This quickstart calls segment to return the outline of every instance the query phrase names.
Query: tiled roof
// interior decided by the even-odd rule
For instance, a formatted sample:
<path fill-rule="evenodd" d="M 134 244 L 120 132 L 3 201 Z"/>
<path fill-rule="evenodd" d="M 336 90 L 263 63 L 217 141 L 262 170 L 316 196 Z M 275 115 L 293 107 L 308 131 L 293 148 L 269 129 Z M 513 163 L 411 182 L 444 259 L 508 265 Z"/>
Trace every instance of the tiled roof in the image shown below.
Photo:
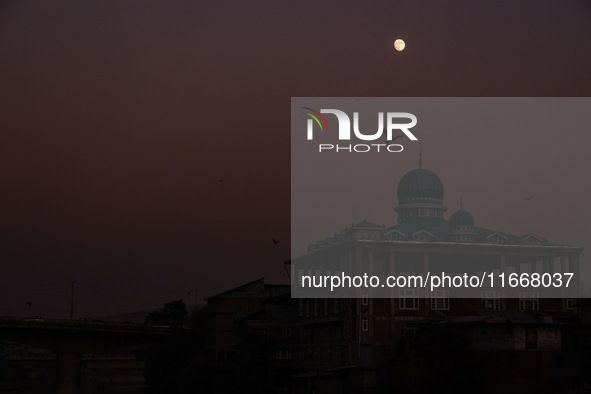
<path fill-rule="evenodd" d="M 369 229 L 383 229 L 385 226 L 372 223 L 365 219 L 361 222 L 356 224 L 353 224 L 351 228 L 360 229 L 358 228 Z"/>
<path fill-rule="evenodd" d="M 477 227 L 469 227 L 469 234 L 474 235 L 468 240 L 460 240 L 452 238 L 449 220 L 433 217 L 422 217 L 420 218 L 412 218 L 392 226 L 387 227 L 364 220 L 345 229 L 340 233 L 334 233 L 334 235 L 308 245 L 308 251 L 310 252 L 335 244 L 356 238 L 350 230 L 374 230 L 379 231 L 379 239 L 370 239 L 375 241 L 384 240 L 413 241 L 413 236 L 423 231 L 429 234 L 431 238 L 420 242 L 456 242 L 468 244 L 473 243 L 490 243 L 492 235 L 500 235 L 503 244 L 508 245 L 525 245 L 562 246 L 560 245 L 552 244 L 547 240 L 535 234 L 531 233 L 519 236 L 503 232 Z M 533 238 L 533 242 L 528 242 L 527 238 Z"/>
<path fill-rule="evenodd" d="M 384 229 L 382 234 L 386 233 L 394 229 L 404 234 L 409 237 L 423 229 L 434 235 L 430 242 L 445 242 L 450 241 L 449 233 L 450 229 L 448 220 L 437 218 L 414 218 Z M 473 241 L 469 242 L 484 243 L 488 242 L 487 237 L 496 233 L 506 237 L 505 244 L 520 244 L 520 241 L 532 233 L 522 236 L 518 236 L 498 231 L 478 227 L 474 227 L 473 230 L 476 234 Z M 548 241 L 540 237 L 545 245 Z"/>

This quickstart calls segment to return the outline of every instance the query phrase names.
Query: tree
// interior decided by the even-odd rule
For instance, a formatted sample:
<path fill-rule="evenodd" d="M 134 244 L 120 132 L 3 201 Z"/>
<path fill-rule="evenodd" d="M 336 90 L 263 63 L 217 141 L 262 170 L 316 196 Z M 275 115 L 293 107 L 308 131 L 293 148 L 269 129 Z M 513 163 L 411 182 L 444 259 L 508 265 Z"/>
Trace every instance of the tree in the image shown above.
<path fill-rule="evenodd" d="M 225 386 L 232 381 L 231 377 L 221 376 L 219 372 L 209 361 L 206 346 L 205 322 L 206 310 L 202 309 L 192 313 L 192 317 L 186 321 L 191 326 L 191 330 L 173 330 L 171 336 L 162 342 L 152 345 L 147 354 L 144 375 L 149 386 L 148 393 L 152 394 L 225 393 L 234 393 L 239 392 L 240 387 L 235 387 L 233 391 L 225 390 Z M 153 312 L 146 318 L 146 322 L 156 321 L 160 322 L 173 311 L 182 310 L 177 300 L 166 305 L 163 309 Z"/>
<path fill-rule="evenodd" d="M 180 327 L 187 323 L 188 317 L 188 313 L 186 305 L 182 299 L 168 302 L 164 306 L 164 308 L 151 312 L 146 317 L 145 324 L 156 325 L 161 325 L 173 327 Z"/>

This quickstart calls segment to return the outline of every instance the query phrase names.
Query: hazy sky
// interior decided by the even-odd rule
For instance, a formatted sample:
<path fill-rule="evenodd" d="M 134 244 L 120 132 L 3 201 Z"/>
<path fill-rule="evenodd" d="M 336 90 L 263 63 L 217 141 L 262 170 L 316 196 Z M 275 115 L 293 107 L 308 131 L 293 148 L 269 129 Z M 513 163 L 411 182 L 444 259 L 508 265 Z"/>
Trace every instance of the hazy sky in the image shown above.
<path fill-rule="evenodd" d="M 471 213 L 477 227 L 523 236 L 532 233 L 547 239 L 551 244 L 577 245 L 587 249 L 591 246 L 588 227 L 591 222 L 591 208 L 588 203 L 591 187 L 587 153 L 591 138 L 590 98 L 539 97 L 363 98 L 308 98 L 292 98 L 292 169 L 291 173 L 292 201 L 291 233 L 292 255 L 297 257 L 305 253 L 308 245 L 329 236 L 365 219 L 388 228 L 397 223 L 397 186 L 403 175 L 419 166 L 419 149 L 422 149 L 423 168 L 432 169 L 444 183 L 444 204 L 449 210 L 443 215 L 446 219 L 459 209 L 463 198 L 463 209 Z M 302 107 L 323 108 L 337 108 L 350 115 L 357 111 L 361 131 L 370 135 L 377 130 L 377 112 L 408 111 L 416 116 L 417 124 L 410 130 L 419 140 L 412 141 L 405 137 L 394 141 L 405 146 L 401 152 L 389 154 L 383 146 L 380 151 L 349 153 L 344 148 L 357 143 L 361 151 L 366 144 L 386 141 L 362 141 L 352 137 L 350 141 L 339 141 L 337 137 L 340 128 L 334 115 L 325 114 L 328 130 L 315 129 L 313 141 L 307 140 L 306 123 L 310 117 L 302 113 Z M 577 281 L 583 280 L 583 292 L 591 283 L 591 268 L 585 253 Z M 342 149 L 338 153 L 333 149 L 320 152 L 318 144 L 338 145 Z M 445 272 L 460 268 L 451 263 L 443 268 Z M 540 292 L 540 296 L 551 297 L 556 294 Z M 475 296 L 464 293 L 463 297 Z"/>
<path fill-rule="evenodd" d="M 281 264 L 290 256 L 290 97 L 330 96 L 591 96 L 591 4 L 586 1 L 387 1 L 209 1 L 0 2 L 0 217 L 3 231 L 0 247 L 0 315 L 35 314 L 65 316 L 69 306 L 69 284 L 76 279 L 77 316 L 149 309 L 181 296 L 189 300 L 206 297 L 264 275 L 269 282 L 288 281 Z M 458 166 L 434 155 L 424 163 L 440 175 L 447 189 L 459 194 Z M 573 139 L 573 156 L 584 154 L 588 139 Z M 408 45 L 403 53 L 394 52 L 391 42 L 401 36 Z M 539 164 L 552 163 L 552 150 L 541 152 Z M 483 168 L 492 171 L 504 157 L 500 154 Z M 486 141 L 479 140 L 464 148 L 486 149 Z M 445 203 L 453 208 L 453 193 Z M 525 195 L 532 189 L 525 180 Z M 583 171 L 580 182 L 589 182 Z M 399 178 L 393 173 L 393 188 Z"/>

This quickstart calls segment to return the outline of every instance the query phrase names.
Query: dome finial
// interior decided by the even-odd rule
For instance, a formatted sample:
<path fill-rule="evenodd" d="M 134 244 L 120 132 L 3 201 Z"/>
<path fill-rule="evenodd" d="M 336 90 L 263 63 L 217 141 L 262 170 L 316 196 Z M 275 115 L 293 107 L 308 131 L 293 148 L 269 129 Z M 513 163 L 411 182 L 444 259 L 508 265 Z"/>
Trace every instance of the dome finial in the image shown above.
<path fill-rule="evenodd" d="M 419 169 L 423 168 L 422 167 L 422 146 L 419 146 L 420 149 L 419 154 Z"/>

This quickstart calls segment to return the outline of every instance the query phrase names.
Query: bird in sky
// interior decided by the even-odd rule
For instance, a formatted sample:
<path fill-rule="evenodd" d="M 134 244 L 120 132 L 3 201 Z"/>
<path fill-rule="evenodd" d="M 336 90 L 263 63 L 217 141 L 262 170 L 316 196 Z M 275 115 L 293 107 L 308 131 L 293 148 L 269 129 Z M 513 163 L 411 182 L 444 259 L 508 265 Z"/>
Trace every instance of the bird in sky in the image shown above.
<path fill-rule="evenodd" d="M 26 301 L 26 303 L 30 308 L 32 305 L 33 304 L 29 301 Z"/>
<path fill-rule="evenodd" d="M 524 198 L 524 199 L 528 201 L 532 199 L 535 195 L 531 195 L 530 197 Z"/>
<path fill-rule="evenodd" d="M 276 244 L 280 242 L 281 241 L 277 240 L 273 237 L 272 239 L 274 244 Z"/>

